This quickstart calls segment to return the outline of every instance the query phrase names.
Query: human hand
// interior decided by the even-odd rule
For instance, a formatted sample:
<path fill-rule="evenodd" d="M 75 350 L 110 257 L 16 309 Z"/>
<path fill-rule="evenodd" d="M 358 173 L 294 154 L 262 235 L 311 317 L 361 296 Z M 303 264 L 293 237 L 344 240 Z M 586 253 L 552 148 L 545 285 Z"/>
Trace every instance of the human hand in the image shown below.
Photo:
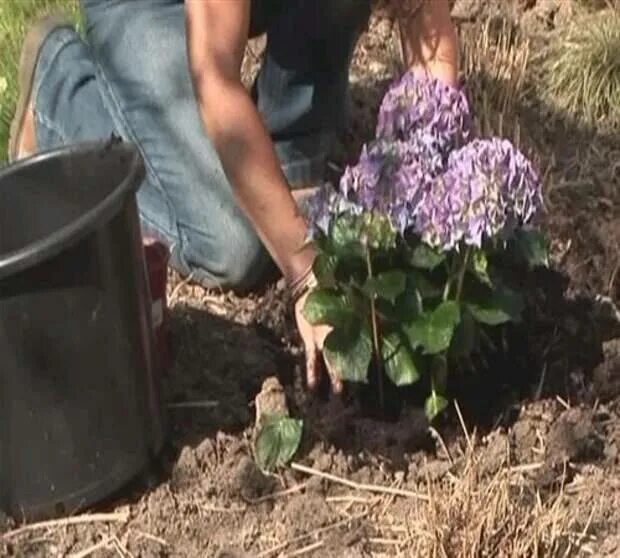
<path fill-rule="evenodd" d="M 342 392 L 342 382 L 322 354 L 324 343 L 332 328 L 326 325 L 314 326 L 307 321 L 303 314 L 303 308 L 309 292 L 305 292 L 295 303 L 294 311 L 297 326 L 304 345 L 306 365 L 307 384 L 311 389 L 315 388 L 320 379 L 321 370 L 326 370 L 329 376 L 333 392 L 338 393 Z"/>

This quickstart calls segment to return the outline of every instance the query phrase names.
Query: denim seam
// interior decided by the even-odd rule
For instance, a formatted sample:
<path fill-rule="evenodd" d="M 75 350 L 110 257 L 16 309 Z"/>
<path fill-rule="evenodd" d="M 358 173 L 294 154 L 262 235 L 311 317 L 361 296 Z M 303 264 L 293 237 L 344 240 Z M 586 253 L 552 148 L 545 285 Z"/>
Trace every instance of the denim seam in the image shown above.
<path fill-rule="evenodd" d="M 62 130 L 36 110 L 37 102 L 43 82 L 50 71 L 56 60 L 66 45 L 66 41 L 59 43 L 54 37 L 54 32 L 63 29 L 72 30 L 64 27 L 51 31 L 41 44 L 35 66 L 35 71 L 32 85 L 31 98 L 33 109 L 33 114 L 39 121 L 50 129 L 55 133 L 65 142 L 66 137 Z M 38 76 L 36 70 L 41 60 L 41 52 L 43 52 L 44 44 L 55 41 L 53 56 L 46 60 L 47 63 L 43 70 L 42 74 Z"/>
<path fill-rule="evenodd" d="M 33 115 L 35 122 L 35 138 L 36 134 L 37 125 L 42 125 L 52 132 L 58 136 L 63 144 L 68 142 L 67 137 L 63 130 L 42 114 L 35 109 L 33 104 Z"/>
<path fill-rule="evenodd" d="M 142 145 L 137 140 L 135 132 L 125 119 L 117 115 L 108 102 L 108 96 L 115 105 L 116 110 L 122 115 L 122 110 L 115 96 L 103 69 L 92 48 L 79 36 L 75 30 L 67 27 L 63 27 L 54 30 L 49 34 L 41 45 L 39 53 L 43 52 L 46 43 L 52 43 L 53 55 L 45 57 L 46 66 L 42 69 L 42 73 L 37 76 L 33 86 L 32 97 L 35 101 L 38 97 L 43 83 L 63 49 L 73 40 L 82 41 L 88 49 L 97 73 L 97 78 L 96 82 L 100 90 L 102 102 L 107 109 L 117 129 L 125 132 L 135 144 L 140 152 L 146 166 L 149 170 L 157 183 L 158 188 L 162 191 L 166 201 L 170 203 L 168 196 L 144 151 Z M 61 130 L 42 115 L 38 114 L 39 119 L 66 142 L 67 138 Z M 55 36 L 56 32 L 67 30 L 72 35 L 71 39 L 61 39 Z M 148 220 L 158 229 L 163 232 L 166 228 L 152 218 Z M 176 227 L 176 217 L 173 223 Z M 106 90 L 101 90 L 104 85 Z"/>
<path fill-rule="evenodd" d="M 97 83 L 99 88 L 103 90 L 102 101 L 106 107 L 117 129 L 121 130 L 137 147 L 147 169 L 167 203 L 167 209 L 169 210 L 171 203 L 168 195 L 164 188 L 160 178 L 146 153 L 133 128 L 127 118 L 125 118 L 121 103 L 116 96 L 113 88 L 101 64 L 95 55 L 91 47 L 91 51 L 97 74 Z M 154 226 L 163 232 L 168 228 L 161 223 L 159 223 L 152 216 L 149 220 Z M 176 227 L 176 215 L 173 215 L 171 224 Z M 165 231 L 169 233 L 172 231 Z"/>
<path fill-rule="evenodd" d="M 109 97 L 109 101 L 114 104 L 119 116 L 117 117 L 114 110 L 109 110 L 111 117 L 120 130 L 124 128 L 127 134 L 137 146 L 147 167 L 150 171 L 167 205 L 167 210 L 173 212 L 170 216 L 171 225 L 175 231 L 170 230 L 151 215 L 147 219 L 145 213 L 141 211 L 141 217 L 168 239 L 170 252 L 177 249 L 177 256 L 182 267 L 195 277 L 197 273 L 205 273 L 204 269 L 198 269 L 194 266 L 190 265 L 186 255 L 188 240 L 180 225 L 176 211 L 169 209 L 172 204 L 166 191 L 150 160 L 147 156 L 130 123 L 124 117 L 120 102 L 117 98 L 101 64 L 93 55 L 97 69 L 98 75 L 101 79 L 101 87 L 105 87 Z M 108 99 L 106 95 L 102 95 L 104 105 L 108 105 Z M 125 126 L 119 121 L 125 120 Z"/>
<path fill-rule="evenodd" d="M 179 225 L 179 257 L 193 279 L 198 281 L 200 283 L 210 283 L 214 286 L 221 289 L 221 284 L 216 277 L 205 269 L 196 265 L 190 265 L 184 250 L 184 246 L 188 246 L 190 243 L 185 228 Z"/>
<path fill-rule="evenodd" d="M 72 27 L 60 27 L 51 31 L 43 41 L 40 46 L 35 65 L 35 72 L 33 78 L 31 97 L 35 136 L 36 137 L 37 124 L 42 125 L 55 134 L 60 139 L 62 144 L 68 143 L 68 137 L 65 133 L 62 128 L 53 122 L 37 109 L 37 101 L 44 81 L 62 51 L 67 46 L 67 41 L 60 41 L 54 35 L 56 31 L 64 30 L 75 33 Z M 37 68 L 41 60 L 41 54 L 44 48 L 47 43 L 53 43 L 53 55 L 44 59 L 46 64 L 41 75 L 37 75 Z"/>

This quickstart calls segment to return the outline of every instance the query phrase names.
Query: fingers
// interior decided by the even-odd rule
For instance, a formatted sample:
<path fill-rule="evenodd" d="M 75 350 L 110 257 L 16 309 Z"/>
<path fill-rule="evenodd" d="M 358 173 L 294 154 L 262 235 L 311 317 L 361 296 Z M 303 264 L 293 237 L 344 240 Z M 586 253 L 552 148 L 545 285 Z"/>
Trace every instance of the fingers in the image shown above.
<path fill-rule="evenodd" d="M 305 352 L 306 356 L 306 367 L 307 383 L 309 388 L 312 389 L 316 388 L 318 375 L 317 372 L 317 352 L 313 342 L 309 344 L 306 344 Z"/>
<path fill-rule="evenodd" d="M 330 365 L 326 358 L 324 356 L 323 360 L 331 381 L 332 389 L 335 394 L 339 394 L 342 392 L 343 386 L 342 382 L 335 371 Z"/>
<path fill-rule="evenodd" d="M 316 388 L 319 380 L 320 371 L 319 366 L 323 363 L 328 373 L 333 392 L 338 394 L 342 392 L 343 385 L 337 374 L 324 357 L 319 360 L 319 353 L 322 353 L 324 342 L 331 330 L 331 328 L 327 326 L 314 327 L 307 323 L 300 310 L 301 305 L 297 305 L 296 312 L 297 321 L 300 335 L 304 344 L 307 386 L 311 389 Z"/>
<path fill-rule="evenodd" d="M 316 344 L 320 352 L 323 353 L 323 362 L 329 376 L 333 392 L 337 394 L 341 393 L 343 388 L 342 382 L 335 370 L 328 361 L 323 352 L 324 342 L 331 329 L 326 327 L 322 328 L 319 328 L 316 333 Z"/>
<path fill-rule="evenodd" d="M 313 332 L 309 324 L 305 324 L 300 327 L 300 332 L 304 346 L 306 370 L 306 376 L 307 384 L 310 389 L 314 389 L 318 382 L 317 357 L 317 349 Z"/>

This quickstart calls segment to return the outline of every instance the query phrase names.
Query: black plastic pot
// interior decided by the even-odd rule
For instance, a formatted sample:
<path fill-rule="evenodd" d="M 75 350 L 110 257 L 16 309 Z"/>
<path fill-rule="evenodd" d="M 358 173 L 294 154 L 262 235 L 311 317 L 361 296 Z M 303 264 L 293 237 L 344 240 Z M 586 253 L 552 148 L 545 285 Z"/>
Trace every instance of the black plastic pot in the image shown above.
<path fill-rule="evenodd" d="M 135 195 L 145 175 L 142 160 L 132 145 L 102 142 L 85 144 L 44 153 L 7 167 L 0 174 L 0 509 L 20 519 L 39 519 L 78 511 L 109 496 L 146 467 L 150 458 L 162 448 L 164 437 L 163 413 L 155 364 L 148 289 Z"/>

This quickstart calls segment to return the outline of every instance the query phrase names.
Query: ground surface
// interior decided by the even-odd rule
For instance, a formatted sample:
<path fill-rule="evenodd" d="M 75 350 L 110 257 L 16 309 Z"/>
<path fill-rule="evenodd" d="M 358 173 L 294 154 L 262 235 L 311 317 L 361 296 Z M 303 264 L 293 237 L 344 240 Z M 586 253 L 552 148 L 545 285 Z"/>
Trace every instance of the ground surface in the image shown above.
<path fill-rule="evenodd" d="M 553 269 L 528 279 L 529 317 L 525 326 L 508 334 L 504 349 L 481 364 L 481 379 L 457 381 L 454 387 L 462 417 L 456 411 L 430 431 L 419 409 L 408 407 L 396 423 L 383 423 L 364 417 L 350 401 L 309 394 L 303 389 L 298 341 L 294 335 L 283 294 L 275 284 L 256 295 L 242 298 L 207 292 L 171 277 L 170 299 L 176 360 L 165 381 L 172 432 L 171 443 L 155 472 L 97 511 L 116 514 L 94 523 L 36 529 L 0 537 L 0 556 L 175 556 L 328 557 L 405 556 L 620 556 L 620 323 L 617 318 L 620 223 L 618 130 L 588 130 L 571 117 L 537 103 L 530 91 L 532 73 L 520 69 L 528 55 L 527 43 L 516 35 L 504 42 L 506 28 L 527 29 L 531 51 L 551 28 L 561 24 L 567 2 L 515 2 L 516 9 L 502 8 L 503 35 L 495 35 L 496 25 L 482 27 L 483 16 L 496 14 L 498 3 L 458 2 L 455 8 L 460 20 L 470 89 L 481 127 L 520 137 L 524 146 L 535 150 L 546 175 L 547 213 L 543 222 L 552 243 Z M 277 375 L 286 388 L 292 414 L 305 418 L 305 436 L 294 466 L 268 478 L 255 467 L 251 456 L 252 402 L 265 377 Z M 352 123 L 334 160 L 338 163 L 355 154 L 358 145 L 369 133 L 383 86 L 393 72 L 396 48 L 389 24 L 378 19 L 358 47 L 352 71 Z M 179 408 L 181 401 L 216 402 L 201 408 Z M 249 56 L 246 70 L 251 71 L 255 61 Z"/>

